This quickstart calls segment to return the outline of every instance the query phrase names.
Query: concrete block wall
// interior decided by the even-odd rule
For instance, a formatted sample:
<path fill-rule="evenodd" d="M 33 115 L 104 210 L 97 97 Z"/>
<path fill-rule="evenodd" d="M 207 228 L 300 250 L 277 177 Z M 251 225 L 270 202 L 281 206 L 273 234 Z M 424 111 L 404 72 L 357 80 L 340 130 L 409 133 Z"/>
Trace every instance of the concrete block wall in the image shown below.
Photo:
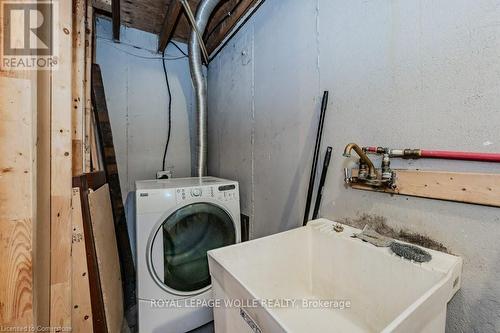
<path fill-rule="evenodd" d="M 235 179 L 241 182 L 242 211 L 251 217 L 251 235 L 255 238 L 301 226 L 321 99 L 323 90 L 331 91 L 323 141 L 322 155 L 329 144 L 334 150 L 320 216 L 336 220 L 364 215 L 383 217 L 389 226 L 428 236 L 446 246 L 451 252 L 464 257 L 464 272 L 461 290 L 449 304 L 447 332 L 500 332 L 500 209 L 496 208 L 351 190 L 344 187 L 342 169 L 355 163 L 342 157 L 342 149 L 348 142 L 395 147 L 500 152 L 500 93 L 500 2 L 492 0 L 378 0 L 374 1 L 306 0 L 268 0 L 209 65 L 209 171 L 211 175 Z M 457 171 L 500 172 L 500 165 L 449 161 L 398 161 L 393 167 Z"/>

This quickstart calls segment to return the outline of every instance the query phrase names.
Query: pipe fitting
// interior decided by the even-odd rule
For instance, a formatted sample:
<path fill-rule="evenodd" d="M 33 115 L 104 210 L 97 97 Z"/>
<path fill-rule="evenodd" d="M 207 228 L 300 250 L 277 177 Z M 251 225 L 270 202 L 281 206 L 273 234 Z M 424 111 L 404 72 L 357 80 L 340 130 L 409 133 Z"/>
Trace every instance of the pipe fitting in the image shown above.
<path fill-rule="evenodd" d="M 359 147 L 356 143 L 351 143 L 346 146 L 344 151 L 343 156 L 348 157 L 352 156 L 351 155 L 351 151 L 353 150 L 357 153 L 360 158 L 361 162 L 362 162 L 367 165 L 369 170 L 368 174 L 368 178 L 373 180 L 378 178 L 378 175 L 373 163 L 372 162 L 368 157 L 364 150 Z"/>

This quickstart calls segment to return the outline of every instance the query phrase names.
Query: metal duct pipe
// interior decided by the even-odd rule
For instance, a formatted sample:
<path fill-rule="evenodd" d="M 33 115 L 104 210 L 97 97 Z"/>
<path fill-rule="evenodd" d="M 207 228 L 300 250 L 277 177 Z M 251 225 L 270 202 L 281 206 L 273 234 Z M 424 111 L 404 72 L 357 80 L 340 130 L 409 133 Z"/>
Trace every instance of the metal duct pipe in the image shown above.
<path fill-rule="evenodd" d="M 195 93 L 196 121 L 196 133 L 197 137 L 196 152 L 196 172 L 198 177 L 206 176 L 207 152 L 207 80 L 203 72 L 203 68 L 200 45 L 196 31 L 192 28 L 189 44 L 189 59 L 191 75 Z M 216 7 L 222 0 L 202 0 L 199 5 L 196 14 L 196 23 L 199 33 L 203 35 L 208 23 L 210 16 Z"/>

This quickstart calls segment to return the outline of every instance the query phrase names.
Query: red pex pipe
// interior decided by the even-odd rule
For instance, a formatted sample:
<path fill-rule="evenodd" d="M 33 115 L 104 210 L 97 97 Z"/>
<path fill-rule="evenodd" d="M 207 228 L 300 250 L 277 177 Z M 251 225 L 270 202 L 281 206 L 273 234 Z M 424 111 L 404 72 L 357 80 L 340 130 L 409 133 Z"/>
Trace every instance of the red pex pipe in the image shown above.
<path fill-rule="evenodd" d="M 470 152 L 448 151 L 425 150 L 421 150 L 421 155 L 420 153 L 421 158 L 449 159 L 454 160 L 481 161 L 479 162 L 500 162 L 500 154 L 492 153 L 480 153 Z"/>
<path fill-rule="evenodd" d="M 472 152 L 450 151 L 427 150 L 411 149 L 406 150 L 402 149 L 398 151 L 398 155 L 395 157 L 405 157 L 404 151 L 409 151 L 410 155 L 405 155 L 409 158 L 427 158 L 438 159 L 461 160 L 469 161 L 490 162 L 495 162 L 500 163 L 500 154 L 496 153 L 482 153 Z M 373 147 L 365 147 L 366 151 L 372 153 L 378 153 L 380 148 L 371 146 Z M 404 154 L 400 156 L 399 154 Z"/>

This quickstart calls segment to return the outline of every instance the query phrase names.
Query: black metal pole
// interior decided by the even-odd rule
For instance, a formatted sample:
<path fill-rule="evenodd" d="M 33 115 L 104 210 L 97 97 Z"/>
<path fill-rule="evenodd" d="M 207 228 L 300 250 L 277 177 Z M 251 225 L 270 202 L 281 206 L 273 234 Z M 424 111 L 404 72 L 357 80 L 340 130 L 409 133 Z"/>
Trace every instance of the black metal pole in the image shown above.
<path fill-rule="evenodd" d="M 315 147 L 313 159 L 313 163 L 310 176 L 309 185 L 307 194 L 305 212 L 303 222 L 304 227 L 309 219 L 310 208 L 311 204 L 316 172 L 319 153 L 321 142 L 324 123 L 325 116 L 327 108 L 329 92 L 325 90 L 322 101 L 320 117 L 317 134 Z"/>
<path fill-rule="evenodd" d="M 325 183 L 331 158 L 332 152 L 332 147 L 328 147 L 326 153 L 323 167 L 317 193 L 316 200 L 313 212 L 313 220 L 317 219 L 318 218 L 319 210 L 321 203 L 323 192 L 323 190 Z"/>

